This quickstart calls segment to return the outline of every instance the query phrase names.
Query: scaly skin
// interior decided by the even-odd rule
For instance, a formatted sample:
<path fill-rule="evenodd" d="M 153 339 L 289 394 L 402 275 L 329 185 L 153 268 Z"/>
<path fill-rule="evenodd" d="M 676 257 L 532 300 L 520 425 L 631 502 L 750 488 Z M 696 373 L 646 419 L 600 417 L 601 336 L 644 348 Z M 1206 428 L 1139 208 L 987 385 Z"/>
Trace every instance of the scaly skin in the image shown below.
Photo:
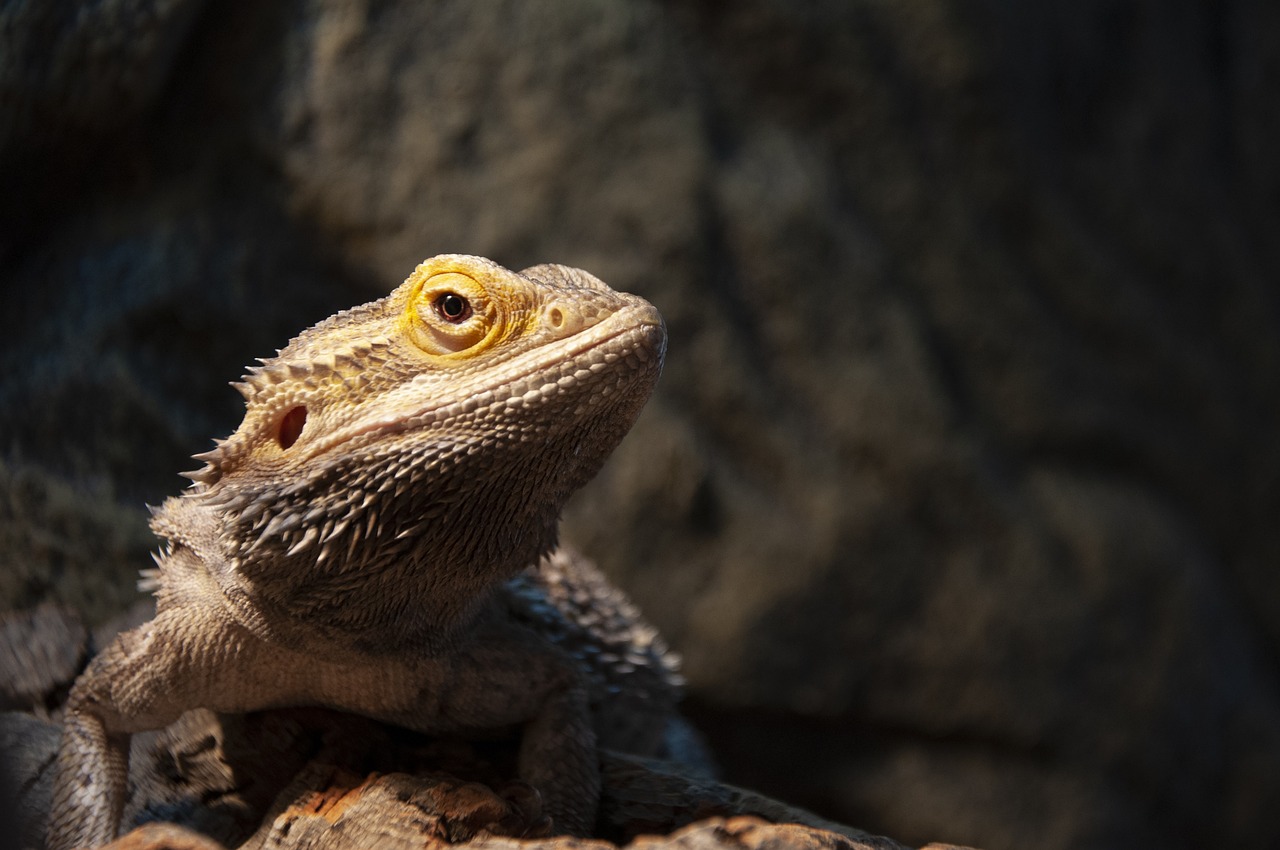
<path fill-rule="evenodd" d="M 547 810 L 561 829 L 582 835 L 593 823 L 600 782 L 586 677 L 570 653 L 543 638 L 494 591 L 553 549 L 562 504 L 593 475 L 629 428 L 658 380 L 666 338 L 658 311 L 638 297 L 615 292 L 581 270 L 545 264 L 516 274 L 480 258 L 446 254 L 426 261 L 388 297 L 338 314 L 305 331 L 238 384 L 248 407 L 240 428 L 205 455 L 191 487 L 156 510 L 151 527 L 166 543 L 152 578 L 158 600 L 155 620 L 121 636 L 92 662 L 70 694 L 57 766 L 48 845 L 55 849 L 103 844 L 115 837 L 125 797 L 129 735 L 166 725 L 194 706 L 235 713 L 288 705 L 324 705 L 435 734 L 523 725 L 518 772 L 543 793 Z"/>

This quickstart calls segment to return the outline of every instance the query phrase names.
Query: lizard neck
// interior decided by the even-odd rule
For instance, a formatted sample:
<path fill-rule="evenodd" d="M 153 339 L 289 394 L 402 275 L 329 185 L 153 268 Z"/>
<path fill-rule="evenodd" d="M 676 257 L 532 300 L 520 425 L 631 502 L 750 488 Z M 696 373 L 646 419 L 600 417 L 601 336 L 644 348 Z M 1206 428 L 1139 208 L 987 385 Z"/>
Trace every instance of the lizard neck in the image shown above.
<path fill-rule="evenodd" d="M 595 471 L 594 465 L 573 471 L 543 459 L 564 457 L 586 434 L 571 428 L 557 435 L 543 434 L 536 452 L 520 439 L 488 442 L 483 475 L 457 446 L 426 462 L 419 458 L 409 474 L 398 477 L 365 458 L 350 472 L 338 463 L 305 486 L 278 491 L 260 513 L 243 506 L 244 496 L 218 489 L 168 499 L 153 520 L 153 528 L 175 550 L 191 554 L 219 592 L 232 616 L 260 637 L 286 646 L 365 655 L 436 654 L 447 650 L 475 618 L 494 589 L 555 547 L 559 514 L 565 498 Z M 291 528 L 289 534 L 261 535 L 259 530 L 274 523 Z M 171 568 L 161 562 L 161 604 Z"/>

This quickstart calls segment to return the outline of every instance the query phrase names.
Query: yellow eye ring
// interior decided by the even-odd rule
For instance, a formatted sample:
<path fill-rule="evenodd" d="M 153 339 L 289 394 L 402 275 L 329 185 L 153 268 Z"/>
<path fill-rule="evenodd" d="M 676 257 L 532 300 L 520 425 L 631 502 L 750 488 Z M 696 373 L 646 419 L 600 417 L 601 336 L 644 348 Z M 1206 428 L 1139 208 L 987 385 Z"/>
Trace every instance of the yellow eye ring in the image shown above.
<path fill-rule="evenodd" d="M 441 357 L 468 356 L 502 329 L 503 319 L 499 305 L 493 301 L 483 283 L 470 275 L 459 271 L 441 271 L 423 278 L 410 293 L 403 316 L 404 327 L 413 343 L 426 354 Z"/>
<path fill-rule="evenodd" d="M 529 281 L 487 262 L 462 256 L 444 255 L 421 263 L 402 288 L 399 327 L 405 338 L 425 356 L 440 363 L 463 362 L 482 355 L 504 341 L 528 333 L 541 325 L 542 307 Z"/>

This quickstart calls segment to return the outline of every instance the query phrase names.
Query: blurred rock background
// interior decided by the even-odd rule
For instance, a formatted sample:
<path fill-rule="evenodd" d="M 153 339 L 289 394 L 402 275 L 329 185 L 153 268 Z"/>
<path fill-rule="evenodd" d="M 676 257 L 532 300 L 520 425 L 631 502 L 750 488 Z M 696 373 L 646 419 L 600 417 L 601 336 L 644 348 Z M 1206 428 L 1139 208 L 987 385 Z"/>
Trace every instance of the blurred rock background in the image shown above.
<path fill-rule="evenodd" d="M 1257 0 L 1003 3 L 992 0 L 409 2 L 318 0 L 249 5 L 216 0 L 9 1 L 0 18 L 0 608 L 61 599 L 99 621 L 133 602 L 136 569 L 149 565 L 144 506 L 178 490 L 188 457 L 237 425 L 240 398 L 224 384 L 315 319 L 390 290 L 423 258 L 444 251 L 485 254 L 514 269 L 546 260 L 577 265 L 657 303 L 670 324 L 669 360 L 657 397 L 608 467 L 567 512 L 567 533 L 628 590 L 686 658 L 691 714 L 704 728 L 730 779 L 907 843 L 942 840 L 1001 848 L 1274 847 L 1280 792 L 1280 138 L 1280 7 Z"/>

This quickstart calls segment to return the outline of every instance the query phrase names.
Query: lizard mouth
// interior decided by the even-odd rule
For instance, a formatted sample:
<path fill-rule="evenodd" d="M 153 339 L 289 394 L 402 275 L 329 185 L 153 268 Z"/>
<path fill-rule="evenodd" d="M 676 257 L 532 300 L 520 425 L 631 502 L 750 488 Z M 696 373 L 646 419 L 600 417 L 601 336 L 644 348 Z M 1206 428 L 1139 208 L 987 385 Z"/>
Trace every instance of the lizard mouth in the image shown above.
<path fill-rule="evenodd" d="M 365 445 L 388 436 L 415 431 L 495 407 L 535 407 L 577 382 L 590 379 L 600 372 L 618 371 L 619 379 L 602 378 L 600 385 L 615 390 L 628 374 L 636 374 L 648 369 L 659 372 L 666 347 L 665 327 L 657 309 L 646 303 L 624 307 L 603 320 L 566 338 L 555 340 L 490 365 L 460 399 L 418 405 L 406 404 L 408 411 L 354 422 L 307 448 L 304 460 L 318 459 L 346 445 Z M 412 393 L 414 380 L 405 383 L 405 392 Z"/>

